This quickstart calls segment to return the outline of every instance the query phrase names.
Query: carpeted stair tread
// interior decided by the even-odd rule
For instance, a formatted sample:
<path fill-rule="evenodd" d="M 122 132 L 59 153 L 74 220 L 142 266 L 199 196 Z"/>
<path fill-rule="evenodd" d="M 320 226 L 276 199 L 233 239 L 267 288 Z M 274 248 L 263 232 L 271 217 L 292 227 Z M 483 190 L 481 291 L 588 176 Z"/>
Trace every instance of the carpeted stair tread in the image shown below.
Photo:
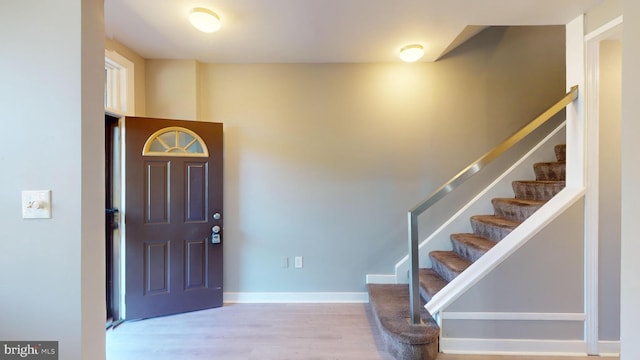
<path fill-rule="evenodd" d="M 442 278 L 448 282 L 452 281 L 456 277 L 461 273 L 469 266 L 471 265 L 471 261 L 462 257 L 454 251 L 433 251 L 429 253 L 429 255 L 432 261 L 432 269 L 439 274 Z"/>
<path fill-rule="evenodd" d="M 439 327 L 424 307 L 420 308 L 421 325 L 410 325 L 409 294 L 408 285 L 400 284 L 368 284 L 369 300 L 376 323 L 388 352 L 392 354 L 397 360 L 435 360 L 438 354 Z"/>
<path fill-rule="evenodd" d="M 533 164 L 536 180 L 512 181 L 515 198 L 496 198 L 492 200 L 495 215 L 477 215 L 470 217 L 473 234 L 451 234 L 450 238 L 454 251 L 431 251 L 429 255 L 431 259 L 432 268 L 419 270 L 419 290 L 422 301 L 427 302 L 450 282 L 458 276 L 542 206 L 565 187 L 566 165 L 566 146 L 562 144 L 555 146 L 554 150 L 557 162 L 541 162 Z M 368 284 L 370 308 L 387 351 L 398 360 L 435 360 L 438 354 L 438 345 L 440 330 L 436 323 L 424 307 L 420 306 L 420 314 L 423 324 L 415 325 L 410 324 L 409 290 L 407 285 L 397 284 Z"/>
<path fill-rule="evenodd" d="M 566 161 L 566 144 L 559 144 L 554 147 L 554 149 L 557 161 Z"/>
<path fill-rule="evenodd" d="M 561 191 L 565 186 L 565 181 L 546 181 L 524 180 L 520 180 L 518 181 L 513 181 L 512 186 L 515 194 L 515 198 L 519 199 L 540 200 L 547 201 Z"/>
<path fill-rule="evenodd" d="M 521 222 L 525 220 L 546 203 L 542 200 L 533 200 L 510 198 L 492 198 L 492 204 L 494 208 L 495 215 L 501 217 Z"/>
<path fill-rule="evenodd" d="M 516 227 L 520 224 L 520 222 L 497 216 L 493 215 L 475 215 L 470 218 L 473 231 L 476 234 L 497 242 L 501 240 L 505 237 Z"/>
<path fill-rule="evenodd" d="M 476 261 L 496 244 L 496 242 L 482 236 L 476 234 L 462 233 L 457 234 L 452 234 L 450 237 L 454 251 L 464 258 L 472 262 Z"/>
<path fill-rule="evenodd" d="M 541 162 L 534 164 L 534 172 L 537 180 L 565 180 L 566 176 L 566 162 Z"/>
<path fill-rule="evenodd" d="M 427 302 L 439 291 L 445 286 L 449 283 L 441 277 L 437 272 L 430 268 L 419 268 L 419 273 L 420 293 L 425 302 Z"/>

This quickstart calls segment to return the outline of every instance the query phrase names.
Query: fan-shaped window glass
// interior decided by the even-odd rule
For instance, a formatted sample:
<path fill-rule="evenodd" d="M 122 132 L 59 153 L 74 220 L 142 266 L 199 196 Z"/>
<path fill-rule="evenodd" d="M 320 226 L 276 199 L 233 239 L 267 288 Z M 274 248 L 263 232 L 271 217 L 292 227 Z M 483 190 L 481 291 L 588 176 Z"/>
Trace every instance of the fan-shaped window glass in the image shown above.
<path fill-rule="evenodd" d="M 195 157 L 206 157 L 209 155 L 206 145 L 200 136 L 188 129 L 180 127 L 168 127 L 160 130 L 151 135 L 147 140 L 142 151 L 144 156 L 172 156 Z"/>

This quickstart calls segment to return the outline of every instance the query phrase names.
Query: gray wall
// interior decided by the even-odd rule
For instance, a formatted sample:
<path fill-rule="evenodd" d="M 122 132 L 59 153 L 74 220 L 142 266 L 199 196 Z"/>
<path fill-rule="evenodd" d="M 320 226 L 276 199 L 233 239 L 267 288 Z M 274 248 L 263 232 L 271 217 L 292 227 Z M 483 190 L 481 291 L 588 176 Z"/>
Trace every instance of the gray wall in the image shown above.
<path fill-rule="evenodd" d="M 518 313 L 583 313 L 583 287 L 584 281 L 583 264 L 583 210 L 584 206 L 581 200 L 571 207 L 463 295 L 444 311 L 449 312 L 495 312 Z M 459 338 L 553 339 L 581 339 L 583 332 L 583 321 L 572 322 L 551 320 L 543 321 L 446 320 L 443 325 L 444 337 Z"/>
<path fill-rule="evenodd" d="M 436 63 L 398 64 L 196 64 L 197 79 L 193 79 L 193 66 L 164 60 L 147 60 L 146 82 L 162 89 L 147 92 L 147 115 L 192 118 L 194 105 L 189 91 L 176 91 L 170 104 L 153 99 L 154 93 L 166 96 L 178 81 L 185 81 L 197 87 L 197 111 L 199 120 L 224 122 L 225 126 L 225 291 L 232 292 L 364 291 L 365 273 L 392 273 L 394 264 L 406 254 L 406 211 L 447 179 L 543 111 L 564 93 L 564 27 L 534 27 L 490 28 Z M 280 257 L 304 255 L 306 266 L 301 270 L 280 268 Z M 160 102 L 166 111 L 154 106 Z"/>
<path fill-rule="evenodd" d="M 640 167 L 638 163 L 638 154 L 640 154 L 640 143 L 637 138 L 640 133 L 640 123 L 637 118 L 640 113 L 640 103 L 638 99 L 640 79 L 640 68 L 636 65 L 640 63 L 640 41 L 637 36 L 640 32 L 640 2 L 633 0 L 623 0 L 624 21 L 622 59 L 622 134 L 621 147 L 622 159 L 621 166 L 622 170 L 621 235 L 622 239 L 621 254 L 622 269 L 621 274 L 621 360 L 634 360 L 640 358 L 640 342 L 636 340 L 640 330 L 640 284 L 637 277 L 640 272 L 640 263 L 637 258 L 640 251 L 640 242 L 637 237 L 640 232 L 640 222 L 637 218 L 640 214 L 640 190 L 638 186 L 640 179 Z"/>
<path fill-rule="evenodd" d="M 66 156 L 52 158 L 51 153 L 29 148 L 25 151 L 0 154 L 4 168 L 0 193 L 0 212 L 3 240 L 0 244 L 0 282 L 3 286 L 0 321 L 0 337 L 4 339 L 45 338 L 58 338 L 67 359 L 79 359 L 82 351 L 85 359 L 102 359 L 104 344 L 103 316 L 100 299 L 104 298 L 102 279 L 103 259 L 100 236 L 93 233 L 102 226 L 93 220 L 101 220 L 101 171 L 90 164 L 99 158 L 100 130 L 92 115 L 80 120 L 80 103 L 85 109 L 92 108 L 89 104 L 101 98 L 102 85 L 96 80 L 95 93 L 86 86 L 81 90 L 87 94 L 80 99 L 79 81 L 80 66 L 79 33 L 86 37 L 82 52 L 88 68 L 101 63 L 97 58 L 90 62 L 86 57 L 101 55 L 99 32 L 101 2 L 82 1 L 87 21 L 79 28 L 80 1 L 59 0 L 50 6 L 42 2 L 36 4 L 17 0 L 5 0 L 0 3 L 0 39 L 3 46 L 0 71 L 4 85 L 0 87 L 0 103 L 3 109 L 3 123 L 11 122 L 11 131 L 15 136 L 7 139 L 7 146 L 24 148 L 24 144 L 39 140 L 43 149 L 54 148 Z M 635 340 L 640 329 L 640 284 L 637 280 L 640 264 L 637 259 L 640 248 L 636 233 L 640 232 L 640 192 L 637 188 L 640 172 L 637 162 L 640 146 L 637 137 L 640 127 L 637 117 L 640 107 L 637 97 L 640 80 L 640 42 L 634 34 L 640 33 L 640 4 L 635 0 L 622 0 L 625 19 L 625 44 L 623 51 L 622 172 L 622 282 L 621 313 L 622 360 L 640 359 L 640 343 Z M 54 191 L 54 220 L 26 223 L 19 218 L 19 192 L 26 187 L 49 185 Z M 87 151 L 87 157 L 80 158 L 80 151 Z M 78 189 L 81 183 L 83 191 L 82 200 Z M 79 141 L 82 128 L 82 146 Z M 50 176 L 43 180 L 42 173 Z"/>
<path fill-rule="evenodd" d="M 4 130 L 0 160 L 2 164 L 0 194 L 0 340 L 59 341 L 60 359 L 104 359 L 105 290 L 104 281 L 104 103 L 104 55 L 103 2 L 99 0 L 70 0 L 27 2 L 20 0 L 3 0 L 0 4 L 0 79 L 0 105 Z M 25 220 L 21 219 L 21 191 L 48 189 L 52 191 L 53 206 L 51 219 Z"/>
<path fill-rule="evenodd" d="M 581 205 L 576 205 L 499 267 L 489 276 L 477 284 L 445 311 L 458 312 L 504 312 L 583 313 L 583 265 L 582 228 L 584 224 Z M 619 341 L 620 331 L 620 153 L 621 41 L 606 41 L 601 44 L 600 93 L 600 154 L 599 291 L 599 340 Z M 582 339 L 583 325 L 581 321 L 568 322 L 562 321 L 490 321 L 448 320 L 444 323 L 444 336 L 462 338 L 499 338 Z M 593 31 L 619 15 L 619 2 L 613 1 L 604 3 L 587 16 L 587 26 L 585 31 Z M 544 255 L 544 250 L 554 248 L 554 256 Z"/>

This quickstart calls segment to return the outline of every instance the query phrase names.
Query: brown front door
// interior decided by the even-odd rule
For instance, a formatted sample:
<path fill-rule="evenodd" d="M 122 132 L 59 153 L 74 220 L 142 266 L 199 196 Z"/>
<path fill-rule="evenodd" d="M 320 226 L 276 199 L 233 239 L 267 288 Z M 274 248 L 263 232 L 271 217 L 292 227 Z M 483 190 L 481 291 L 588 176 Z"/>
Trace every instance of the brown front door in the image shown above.
<path fill-rule="evenodd" d="M 222 123 L 212 123 L 130 117 L 125 119 L 125 191 L 126 285 L 125 306 L 127 319 L 139 319 L 222 306 L 222 237 L 223 218 L 222 179 L 223 158 L 222 153 Z"/>

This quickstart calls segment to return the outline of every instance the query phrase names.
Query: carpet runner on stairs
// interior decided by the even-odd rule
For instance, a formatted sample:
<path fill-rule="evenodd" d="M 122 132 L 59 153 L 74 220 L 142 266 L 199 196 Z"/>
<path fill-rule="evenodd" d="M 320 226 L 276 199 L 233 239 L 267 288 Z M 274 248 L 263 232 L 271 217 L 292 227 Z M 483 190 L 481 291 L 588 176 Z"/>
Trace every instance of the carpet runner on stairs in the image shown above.
<path fill-rule="evenodd" d="M 420 294 L 424 303 L 428 302 L 433 296 L 505 237 L 516 227 L 530 216 L 565 187 L 566 159 L 566 148 L 564 144 L 555 146 L 556 162 L 543 162 L 534 164 L 535 180 L 513 181 L 514 198 L 492 198 L 494 215 L 474 215 L 470 220 L 473 233 L 451 234 L 450 238 L 453 251 L 436 250 L 429 253 L 433 267 L 419 270 Z M 398 359 L 410 359 L 431 360 L 436 358 L 437 353 L 432 351 L 433 345 L 437 349 L 439 330 L 432 320 L 426 321 L 424 325 L 414 326 L 409 324 L 408 285 L 368 285 L 369 295 L 376 321 L 388 350 Z M 425 336 L 420 342 L 415 339 L 421 336 Z M 433 331 L 434 325 L 437 331 Z"/>

